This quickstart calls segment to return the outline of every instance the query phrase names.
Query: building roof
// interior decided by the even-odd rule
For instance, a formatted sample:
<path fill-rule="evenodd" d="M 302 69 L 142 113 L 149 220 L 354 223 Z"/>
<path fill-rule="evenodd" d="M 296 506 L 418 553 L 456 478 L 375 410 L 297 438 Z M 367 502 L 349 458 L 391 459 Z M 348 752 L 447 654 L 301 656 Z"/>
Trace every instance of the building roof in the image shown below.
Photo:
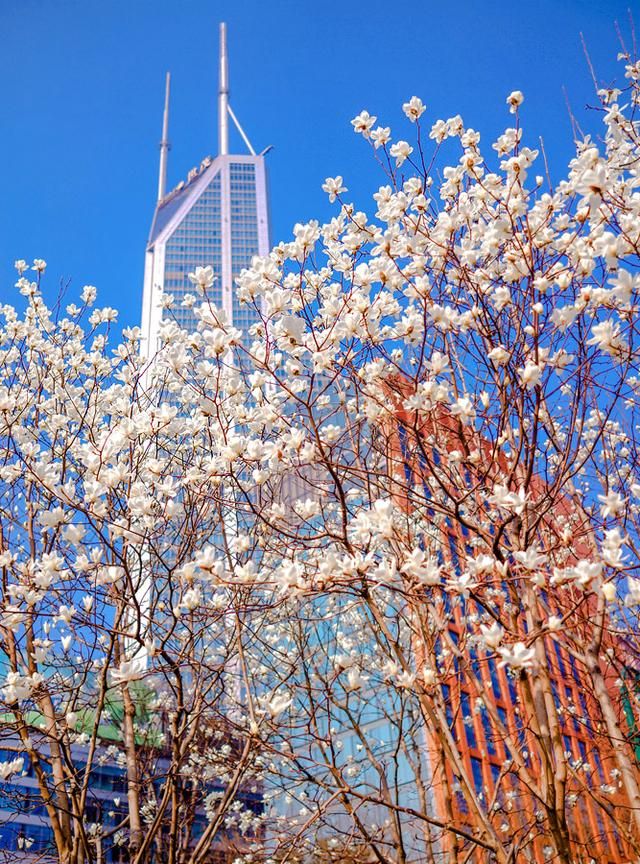
<path fill-rule="evenodd" d="M 181 209 L 185 202 L 197 198 L 220 168 L 219 159 L 213 159 L 209 156 L 204 158 L 198 168 L 193 168 L 189 173 L 186 181 L 181 182 L 158 203 L 155 211 L 148 242 L 148 246 L 152 245 Z"/>

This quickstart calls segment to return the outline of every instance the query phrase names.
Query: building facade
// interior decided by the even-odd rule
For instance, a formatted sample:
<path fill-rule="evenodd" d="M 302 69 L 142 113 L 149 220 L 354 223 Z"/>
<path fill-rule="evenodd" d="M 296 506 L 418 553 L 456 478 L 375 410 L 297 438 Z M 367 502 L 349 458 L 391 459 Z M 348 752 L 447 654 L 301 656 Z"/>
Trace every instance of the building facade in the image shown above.
<path fill-rule="evenodd" d="M 167 315 L 186 331 L 195 329 L 197 320 L 191 308 L 180 305 L 186 294 L 194 294 L 194 287 L 188 276 L 199 267 L 213 268 L 214 283 L 207 293 L 210 300 L 226 314 L 227 322 L 242 331 L 244 339 L 249 341 L 247 330 L 258 318 L 254 308 L 238 303 L 234 283 L 241 270 L 249 266 L 254 255 L 267 255 L 269 251 L 269 224 L 265 154 L 256 154 L 231 109 L 228 100 L 228 72 L 225 24 L 220 26 L 220 87 L 218 97 L 219 123 L 219 154 L 214 158 L 207 156 L 171 192 L 165 193 L 168 155 L 169 76 L 167 80 L 159 172 L 158 198 L 146 249 L 141 324 L 143 353 L 151 359 L 159 347 L 160 322 Z M 233 120 L 250 153 L 235 155 L 229 154 L 229 117 Z M 173 295 L 175 303 L 170 311 L 163 310 L 160 301 L 163 294 Z"/>
<path fill-rule="evenodd" d="M 542 638 L 546 667 L 543 677 L 550 685 L 544 710 L 553 732 L 541 728 L 533 706 L 545 686 L 533 682 L 528 670 L 520 671 L 500 662 L 500 654 L 481 646 L 474 637 L 480 621 L 510 620 L 525 645 L 531 634 L 531 621 L 524 612 L 526 604 L 518 593 L 527 590 L 518 578 L 487 573 L 479 577 L 475 587 L 456 596 L 436 588 L 425 589 L 425 602 L 447 625 L 434 630 L 432 639 L 425 628 L 415 652 L 417 664 L 438 673 L 433 702 L 446 718 L 446 731 L 428 728 L 426 734 L 436 813 L 444 824 L 453 824 L 471 837 L 477 835 L 478 820 L 471 808 L 469 790 L 494 830 L 518 848 L 518 861 L 534 863 L 557 860 L 548 829 L 552 814 L 534 792 L 565 774 L 559 787 L 569 855 L 575 864 L 624 864 L 635 859 L 629 838 L 636 840 L 631 806 L 619 772 L 615 751 L 588 669 L 564 640 L 550 632 Z M 474 449 L 481 454 L 479 477 L 500 459 L 479 435 L 464 428 L 442 408 L 429 423 L 418 423 L 416 413 L 403 408 L 408 385 L 400 379 L 391 389 L 390 397 L 397 405 L 393 427 L 387 435 L 390 476 L 398 478 L 396 498 L 411 510 L 410 489 L 417 488 L 427 503 L 431 526 L 424 543 L 447 572 L 461 576 L 466 558 L 476 555 L 470 531 L 435 501 L 434 489 L 446 490 L 457 474 L 446 463 L 448 454 Z M 567 498 L 560 498 L 541 523 L 537 538 L 543 550 L 563 545 L 560 537 L 567 526 L 571 528 L 573 551 L 565 561 L 588 557 L 595 546 L 593 530 L 586 514 Z M 580 588 L 556 588 L 548 574 L 533 592 L 534 602 L 560 620 L 584 606 L 583 618 L 573 625 L 588 644 L 596 610 L 587 604 Z M 461 835 L 445 830 L 435 839 L 434 861 L 477 862 L 494 859 Z M 604 683 L 612 705 L 617 706 L 620 730 L 626 727 L 613 665 L 604 670 Z M 479 487 L 466 468 L 456 489 L 452 486 L 445 495 Z M 460 761 L 452 760 L 442 740 L 449 735 Z M 533 476 L 530 488 L 545 493 L 543 479 Z M 620 649 L 614 643 L 602 645 L 603 653 Z M 416 620 L 430 612 L 416 611 Z M 483 508 L 479 493 L 474 504 Z"/>

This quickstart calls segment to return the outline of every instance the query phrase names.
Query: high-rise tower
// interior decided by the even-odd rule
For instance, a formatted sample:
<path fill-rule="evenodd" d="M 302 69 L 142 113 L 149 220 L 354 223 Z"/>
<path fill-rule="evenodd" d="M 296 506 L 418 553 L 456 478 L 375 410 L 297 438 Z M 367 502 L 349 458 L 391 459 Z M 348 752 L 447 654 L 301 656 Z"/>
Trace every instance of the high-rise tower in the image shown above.
<path fill-rule="evenodd" d="M 218 155 L 214 158 L 209 156 L 170 192 L 166 193 L 170 80 L 167 76 L 160 156 L 158 198 L 146 250 L 142 313 L 143 352 L 151 358 L 158 347 L 159 326 L 164 314 L 159 302 L 162 292 L 173 295 L 176 302 L 170 314 L 184 329 L 195 329 L 196 320 L 191 310 L 179 305 L 183 296 L 194 289 L 187 275 L 199 266 L 212 266 L 216 278 L 210 296 L 214 303 L 226 311 L 228 321 L 245 333 L 255 319 L 255 313 L 250 308 L 239 304 L 235 293 L 235 279 L 242 269 L 249 265 L 254 255 L 266 255 L 269 251 L 268 205 L 264 154 L 256 154 L 229 103 L 229 82 L 225 24 L 220 24 L 218 115 Z M 229 117 L 234 122 L 249 152 L 241 155 L 230 155 L 229 150 Z"/>

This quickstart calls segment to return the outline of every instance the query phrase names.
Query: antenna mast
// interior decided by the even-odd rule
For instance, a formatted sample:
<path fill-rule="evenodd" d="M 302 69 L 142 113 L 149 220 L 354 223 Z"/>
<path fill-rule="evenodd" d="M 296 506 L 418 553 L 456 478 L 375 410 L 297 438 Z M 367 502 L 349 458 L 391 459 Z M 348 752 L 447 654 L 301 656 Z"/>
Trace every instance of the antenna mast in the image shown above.
<path fill-rule="evenodd" d="M 166 189 L 166 183 L 168 152 L 170 148 L 170 143 L 168 137 L 169 111 L 170 87 L 170 73 L 166 72 L 165 99 L 163 118 L 162 137 L 160 144 L 160 157 L 159 168 L 158 191 L 158 201 L 160 201 L 165 197 Z"/>
<path fill-rule="evenodd" d="M 219 26 L 220 36 L 219 59 L 219 90 L 218 94 L 219 152 L 220 155 L 227 155 L 229 148 L 229 139 L 228 122 L 229 114 L 228 110 L 229 106 L 229 89 L 226 31 L 226 24 L 221 22 Z"/>

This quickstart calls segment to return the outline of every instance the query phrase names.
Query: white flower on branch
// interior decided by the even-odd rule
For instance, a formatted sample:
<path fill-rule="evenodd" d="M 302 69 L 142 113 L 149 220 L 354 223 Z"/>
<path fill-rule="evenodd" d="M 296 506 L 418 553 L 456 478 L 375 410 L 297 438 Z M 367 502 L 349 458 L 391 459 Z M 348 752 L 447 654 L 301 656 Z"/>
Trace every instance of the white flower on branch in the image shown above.
<path fill-rule="evenodd" d="M 510 646 L 499 648 L 498 651 L 502 658 L 498 665 L 500 667 L 508 666 L 514 669 L 530 669 L 534 666 L 535 648 L 527 648 L 523 642 L 519 641 Z"/>
<path fill-rule="evenodd" d="M 422 549 L 416 547 L 410 554 L 401 567 L 401 572 L 415 579 L 422 585 L 431 586 L 441 583 L 441 567 L 435 558 L 428 554 Z"/>
<path fill-rule="evenodd" d="M 392 145 L 389 152 L 392 158 L 394 158 L 396 162 L 396 167 L 399 167 L 406 161 L 413 151 L 413 148 L 405 141 L 398 141 Z"/>
<path fill-rule="evenodd" d="M 594 325 L 591 331 L 591 338 L 587 340 L 587 344 L 596 346 L 599 350 L 612 356 L 617 357 L 627 351 L 628 347 L 625 339 L 620 335 L 620 326 L 609 319 Z"/>
<path fill-rule="evenodd" d="M 537 385 L 540 381 L 544 367 L 542 364 L 529 360 L 528 360 L 525 365 L 518 370 L 521 382 L 527 389 L 531 389 Z"/>
<path fill-rule="evenodd" d="M 524 94 L 519 90 L 513 90 L 506 99 L 506 102 L 509 106 L 510 113 L 515 113 L 524 100 Z"/>
<path fill-rule="evenodd" d="M 622 514 L 626 505 L 626 501 L 620 493 L 614 491 L 610 491 L 604 495 L 598 495 L 598 499 L 602 504 L 600 511 L 603 518 L 612 517 L 616 517 Z"/>
<path fill-rule="evenodd" d="M 500 644 L 504 636 L 504 630 L 498 622 L 493 622 L 491 626 L 482 625 L 480 627 L 483 639 L 486 645 L 492 650 L 496 650 Z"/>
<path fill-rule="evenodd" d="M 43 679 L 41 673 L 35 673 L 32 675 L 22 675 L 18 672 L 8 672 L 4 684 L 1 685 L 2 696 L 5 702 L 11 704 L 15 702 L 19 702 L 29 698 L 34 690 L 42 683 Z"/>
<path fill-rule="evenodd" d="M 547 555 L 541 552 L 540 551 L 535 544 L 530 546 L 526 550 L 516 551 L 514 555 L 515 560 L 523 567 L 528 570 L 536 570 L 543 566 L 547 560 Z"/>
<path fill-rule="evenodd" d="M 370 132 L 377 119 L 377 116 L 371 116 L 365 109 L 350 122 L 354 128 L 354 132 L 361 134 L 365 137 L 369 137 Z"/>
<path fill-rule="evenodd" d="M 342 176 L 338 175 L 333 178 L 327 177 L 321 189 L 328 194 L 330 203 L 334 203 L 337 197 L 348 190 L 343 184 L 343 180 Z"/>
<path fill-rule="evenodd" d="M 0 762 L 0 780 L 6 781 L 11 775 L 22 772 L 24 765 L 24 757 L 18 757 L 12 760 Z"/>
<path fill-rule="evenodd" d="M 640 605 L 640 580 L 633 577 L 628 577 L 626 586 L 627 588 L 627 592 L 625 598 L 625 604 L 628 606 L 636 606 Z"/>
<path fill-rule="evenodd" d="M 194 272 L 188 274 L 189 280 L 202 292 L 212 287 L 215 279 L 214 271 L 212 266 L 207 266 L 203 267 L 196 267 Z"/>
<path fill-rule="evenodd" d="M 416 96 L 412 96 L 410 100 L 402 105 L 402 110 L 410 121 L 415 122 L 421 117 L 425 110 L 425 106 L 420 98 Z"/>
<path fill-rule="evenodd" d="M 488 352 L 487 356 L 495 366 L 504 366 L 509 361 L 511 354 L 502 345 L 498 345 Z"/>
<path fill-rule="evenodd" d="M 460 397 L 452 403 L 450 411 L 452 415 L 459 418 L 463 425 L 470 425 L 475 418 L 476 414 L 475 408 L 470 398 L 468 397 Z"/>
<path fill-rule="evenodd" d="M 122 661 L 119 666 L 110 670 L 110 676 L 112 684 L 117 685 L 123 684 L 140 679 L 144 674 L 144 670 L 141 663 L 136 660 L 129 660 L 127 661 Z"/>

